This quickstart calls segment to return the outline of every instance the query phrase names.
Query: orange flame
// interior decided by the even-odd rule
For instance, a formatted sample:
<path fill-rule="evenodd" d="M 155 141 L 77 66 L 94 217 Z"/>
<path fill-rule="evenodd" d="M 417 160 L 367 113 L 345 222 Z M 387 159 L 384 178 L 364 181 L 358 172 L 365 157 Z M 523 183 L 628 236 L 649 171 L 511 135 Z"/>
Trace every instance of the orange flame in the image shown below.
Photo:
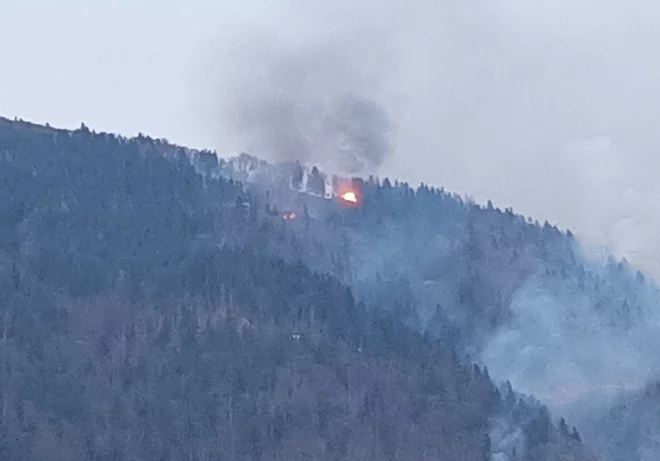
<path fill-rule="evenodd" d="M 349 206 L 357 206 L 361 203 L 360 188 L 351 180 L 335 177 L 333 180 L 333 187 L 337 197 L 342 204 Z"/>
<path fill-rule="evenodd" d="M 344 204 L 350 206 L 358 206 L 360 202 L 360 198 L 359 194 L 357 190 L 350 186 L 343 186 L 339 191 L 339 197 Z"/>
<path fill-rule="evenodd" d="M 353 191 L 345 191 L 341 196 L 341 198 L 345 201 L 356 204 L 358 203 L 358 199 L 357 194 Z"/>

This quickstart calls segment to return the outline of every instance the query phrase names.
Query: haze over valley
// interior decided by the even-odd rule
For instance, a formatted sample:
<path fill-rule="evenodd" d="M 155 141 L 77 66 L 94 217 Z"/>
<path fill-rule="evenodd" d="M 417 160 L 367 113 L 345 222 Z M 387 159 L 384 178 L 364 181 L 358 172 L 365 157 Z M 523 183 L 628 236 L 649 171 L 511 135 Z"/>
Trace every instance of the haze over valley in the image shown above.
<path fill-rule="evenodd" d="M 658 6 L 649 2 L 476 2 L 385 1 L 378 4 L 261 0 L 248 4 L 196 0 L 186 5 L 120 0 L 105 6 L 65 0 L 54 6 L 42 0 L 7 2 L 0 22 L 0 194 L 0 408 L 0 458 L 19 459 L 425 460 L 570 460 L 641 461 L 660 459 L 659 391 L 660 247 L 655 236 L 660 228 L 656 119 L 660 93 L 655 73 Z"/>

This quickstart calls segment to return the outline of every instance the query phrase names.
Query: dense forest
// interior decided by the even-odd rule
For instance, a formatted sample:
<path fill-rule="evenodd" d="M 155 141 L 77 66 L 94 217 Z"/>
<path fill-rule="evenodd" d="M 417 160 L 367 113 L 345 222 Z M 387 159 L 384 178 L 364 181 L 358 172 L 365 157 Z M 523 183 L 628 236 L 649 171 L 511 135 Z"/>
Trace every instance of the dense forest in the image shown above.
<path fill-rule="evenodd" d="M 585 410 L 588 417 L 584 419 L 591 433 L 590 438 L 608 454 L 608 459 L 637 461 L 656 460 L 660 449 L 660 437 L 658 436 L 660 427 L 660 381 L 652 381 L 639 390 L 624 392 L 614 398 L 606 408 L 596 406 Z"/>
<path fill-rule="evenodd" d="M 307 264 L 332 273 L 354 289 L 359 296 L 391 310 L 396 308 L 394 304 L 409 304 L 410 323 L 433 332 L 447 325 L 436 325 L 439 310 L 451 317 L 462 331 L 461 337 L 476 351 L 487 336 L 510 319 L 510 306 L 517 292 L 531 281 L 538 280 L 557 297 L 585 299 L 563 303 L 568 310 L 571 304 L 586 304 L 585 309 L 592 311 L 609 327 L 624 329 L 647 323 L 660 305 L 658 289 L 639 272 L 631 269 L 625 260 L 617 261 L 611 258 L 601 263 L 589 260 L 571 232 L 515 214 L 511 208 L 502 210 L 489 203 L 483 207 L 467 199 L 424 184 L 414 189 L 405 183 L 371 177 L 361 183 L 363 202 L 359 210 L 334 212 L 325 210 L 311 233 L 309 224 L 288 227 L 297 239 L 298 257 L 305 258 Z M 257 194 L 266 178 L 276 178 L 264 197 L 280 206 L 310 209 L 319 208 L 319 203 L 291 200 L 290 191 L 275 187 L 287 174 L 244 154 L 228 161 L 221 160 L 214 168 L 222 176 L 241 179 Z M 320 245 L 325 251 L 314 251 Z M 342 238 L 337 238 L 339 228 Z"/>
<path fill-rule="evenodd" d="M 572 237 L 548 225 L 540 226 L 505 210 L 481 207 L 440 190 L 371 179 L 364 182 L 364 205 L 348 212 L 316 201 L 298 202 L 303 218 L 290 225 L 281 220 L 279 210 L 295 205 L 286 188 L 255 183 L 213 153 L 192 151 L 141 135 L 131 139 L 81 128 L 71 132 L 0 118 L 0 409 L 0 458 L 22 460 L 422 460 L 595 460 L 579 433 L 533 397 L 516 392 L 508 381 L 500 382 L 487 367 L 469 360 L 483 349 L 485 337 L 510 320 L 513 295 L 533 274 L 555 280 L 575 280 L 579 287 L 602 295 L 602 303 L 627 303 L 631 323 L 644 313 L 636 297 L 644 278 L 630 274 L 629 291 L 619 291 L 621 277 L 583 266 Z M 615 264 L 610 270 L 629 272 Z"/>
<path fill-rule="evenodd" d="M 585 251 L 572 233 L 516 215 L 512 209 L 501 210 L 489 202 L 484 206 L 425 184 L 414 189 L 405 183 L 370 177 L 360 185 L 364 201 L 359 211 L 326 217 L 312 235 L 323 235 L 324 246 L 333 248 L 333 259 L 345 258 L 334 273 L 352 288 L 359 300 L 384 309 L 414 329 L 426 332 L 457 352 L 463 361 L 474 359 L 488 366 L 493 377 L 512 377 L 528 391 L 536 393 L 559 414 L 566 412 L 584 429 L 585 439 L 608 460 L 621 461 L 655 459 L 660 457 L 660 446 L 652 435 L 660 430 L 660 423 L 652 414 L 659 398 L 643 389 L 653 388 L 660 372 L 658 329 L 660 322 L 660 293 L 656 285 L 628 265 L 609 256 L 600 260 Z M 248 185 L 264 183 L 270 177 L 282 181 L 275 167 L 245 155 L 222 161 L 215 167 L 219 175 L 242 178 Z M 294 203 L 285 192 L 274 194 L 269 194 L 287 208 Z M 344 239 L 334 242 L 332 237 L 339 227 Z M 304 240 L 308 229 L 300 225 L 299 237 Z M 318 264 L 322 258 L 316 253 L 308 264 Z M 312 254 L 313 244 L 308 244 L 303 256 Z M 334 266 L 326 261 L 325 271 Z"/>

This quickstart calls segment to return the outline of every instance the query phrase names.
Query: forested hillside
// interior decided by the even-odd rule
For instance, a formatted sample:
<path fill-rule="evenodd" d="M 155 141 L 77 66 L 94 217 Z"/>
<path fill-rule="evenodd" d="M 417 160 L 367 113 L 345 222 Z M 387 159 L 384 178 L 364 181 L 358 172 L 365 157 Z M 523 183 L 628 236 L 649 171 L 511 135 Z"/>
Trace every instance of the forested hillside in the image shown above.
<path fill-rule="evenodd" d="M 619 393 L 624 402 L 635 402 L 631 408 L 644 408 L 647 397 L 638 397 L 660 377 L 660 360 L 656 352 L 660 346 L 660 293 L 656 285 L 626 263 L 609 257 L 601 261 L 587 255 L 570 231 L 561 231 L 547 222 L 543 225 L 492 205 L 480 206 L 447 191 L 423 185 L 415 189 L 404 183 L 370 177 L 361 186 L 362 203 L 359 210 L 328 215 L 313 235 L 324 235 L 323 245 L 332 247 L 332 234 L 340 227 L 345 238 L 335 243 L 333 255 L 342 262 L 335 274 L 352 287 L 357 298 L 392 313 L 413 328 L 427 332 L 458 352 L 463 359 L 474 359 L 489 366 L 493 377 L 510 378 L 551 405 L 557 415 L 566 412 L 584 428 L 588 438 L 608 460 L 626 461 L 637 456 L 660 457 L 660 445 L 649 442 L 659 427 L 649 412 L 630 411 L 621 403 L 612 411 L 628 415 L 615 425 L 595 415 L 607 414 L 609 402 Z M 219 164 L 219 173 L 258 184 L 273 174 L 273 167 L 244 155 Z M 285 191 L 280 193 L 282 205 L 295 206 Z M 277 197 L 276 188 L 271 188 L 271 198 Z"/>
<path fill-rule="evenodd" d="M 334 255 L 345 258 L 337 275 L 350 285 L 359 299 L 392 313 L 412 328 L 427 332 L 444 344 L 455 349 L 463 360 L 473 359 L 488 366 L 494 378 L 507 378 L 551 405 L 557 415 L 566 412 L 585 429 L 587 443 L 592 443 L 607 460 L 660 459 L 660 445 L 653 441 L 659 427 L 651 412 L 632 410 L 620 402 L 612 411 L 623 416 L 612 423 L 607 415 L 609 402 L 618 395 L 633 408 L 644 408 L 649 399 L 644 390 L 660 377 L 660 358 L 656 352 L 660 346 L 660 293 L 656 285 L 626 263 L 610 257 L 600 262 L 587 255 L 570 231 L 562 231 L 547 223 L 541 224 L 490 204 L 480 206 L 444 190 L 422 185 L 415 189 L 406 184 L 370 178 L 363 183 L 361 208 L 356 212 L 330 215 L 313 235 L 331 235 L 340 226 L 345 238 L 335 245 Z M 258 172 L 272 168 L 242 156 L 219 165 L 219 170 L 228 177 L 262 180 Z M 333 240 L 329 237 L 322 239 L 327 247 Z"/>
<path fill-rule="evenodd" d="M 517 292 L 532 280 L 540 280 L 563 297 L 581 296 L 588 305 L 584 307 L 602 317 L 601 321 L 615 328 L 627 329 L 648 320 L 647 315 L 653 316 L 660 299 L 657 287 L 647 281 L 640 272 L 631 270 L 625 261 L 616 261 L 612 258 L 602 264 L 589 260 L 570 231 L 561 231 L 547 222 L 542 224 L 514 213 L 512 209 L 501 210 L 490 203 L 481 206 L 442 189 L 423 185 L 413 189 L 406 183 L 371 177 L 362 183 L 362 203 L 359 210 L 324 214 L 319 227 L 311 235 L 315 238 L 321 236 L 326 253 L 347 258 L 341 265 L 344 271 L 335 273 L 363 296 L 384 303 L 401 303 L 403 298 L 416 307 L 411 312 L 413 323 L 432 332 L 437 330 L 434 320 L 439 308 L 457 322 L 469 344 L 478 345 L 491 333 L 511 318 L 510 308 Z M 240 177 L 258 189 L 266 175 L 278 177 L 269 166 L 252 159 L 253 174 L 243 174 L 250 157 L 244 156 L 219 164 L 218 171 L 228 177 Z M 288 197 L 289 191 L 271 187 L 268 198 L 300 208 L 315 205 L 295 203 Z M 308 235 L 307 228 L 293 226 L 302 241 Z M 342 230 L 343 240 L 332 239 L 338 228 Z M 269 174 L 258 174 L 264 170 Z"/>
<path fill-rule="evenodd" d="M 0 459 L 51 460 L 211 460 L 491 460 L 593 460 L 578 435 L 537 400 L 514 393 L 509 384 L 496 385 L 485 367 L 463 361 L 461 353 L 481 331 L 506 321 L 507 294 L 522 282 L 506 276 L 507 290 L 485 275 L 505 257 L 552 275 L 573 252 L 568 240 L 554 229 L 530 225 L 509 212 L 484 211 L 493 220 L 474 225 L 477 207 L 425 187 L 416 193 L 404 185 L 365 183 L 365 205 L 349 214 L 330 208 L 320 217 L 311 204 L 295 224 L 284 223 L 276 211 L 277 190 L 250 187 L 212 171 L 222 166 L 211 153 L 193 152 L 142 136 L 132 140 L 82 129 L 67 131 L 1 119 L 0 124 L 0 367 Z M 427 282 L 454 284 L 447 274 L 465 281 L 447 295 L 441 306 Z M 433 229 L 442 230 L 436 247 L 420 247 Z M 376 246 L 384 240 L 409 243 L 385 253 Z M 432 301 L 434 316 L 421 315 Z M 499 305 L 486 298 L 499 291 Z M 499 232 L 494 242 L 484 236 Z"/>
<path fill-rule="evenodd" d="M 660 448 L 660 381 L 649 382 L 643 389 L 630 392 L 625 392 L 618 396 L 606 408 L 596 407 L 589 408 L 585 420 L 591 432 L 590 437 L 594 442 L 603 447 L 608 459 L 616 460 L 643 461 L 657 459 Z"/>

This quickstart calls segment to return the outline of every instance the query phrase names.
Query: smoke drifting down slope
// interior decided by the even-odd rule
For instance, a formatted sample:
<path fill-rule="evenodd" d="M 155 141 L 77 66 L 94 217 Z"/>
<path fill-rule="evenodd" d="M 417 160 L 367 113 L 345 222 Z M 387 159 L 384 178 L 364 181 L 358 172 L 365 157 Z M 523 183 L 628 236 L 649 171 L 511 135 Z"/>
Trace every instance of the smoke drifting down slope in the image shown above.
<path fill-rule="evenodd" d="M 223 126 L 237 134 L 243 149 L 274 161 L 300 160 L 320 165 L 326 170 L 357 174 L 374 173 L 393 152 L 393 124 L 373 90 L 378 86 L 370 82 L 348 47 L 343 45 L 309 46 L 303 49 L 277 47 L 252 40 L 231 57 L 232 73 L 224 77 L 229 80 L 223 87 L 226 91 L 222 98 Z"/>

